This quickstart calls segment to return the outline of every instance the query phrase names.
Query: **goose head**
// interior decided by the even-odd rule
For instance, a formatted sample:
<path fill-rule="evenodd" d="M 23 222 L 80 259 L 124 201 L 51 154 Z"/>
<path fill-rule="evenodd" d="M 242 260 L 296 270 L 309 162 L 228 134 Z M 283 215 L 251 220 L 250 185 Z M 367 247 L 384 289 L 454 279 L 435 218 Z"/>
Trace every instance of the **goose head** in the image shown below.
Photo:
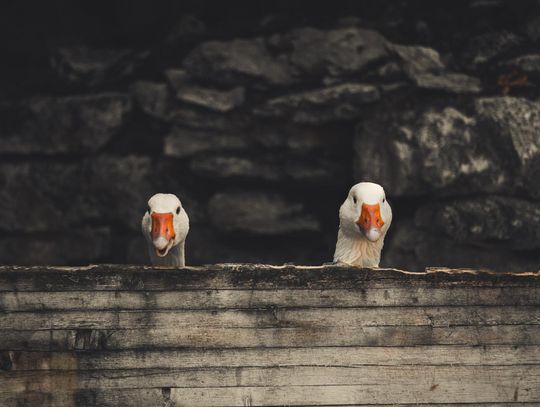
<path fill-rule="evenodd" d="M 156 263 L 153 259 L 166 258 L 173 250 L 182 249 L 182 263 L 183 261 L 183 246 L 189 230 L 189 219 L 186 212 L 177 196 L 173 194 L 158 193 L 152 196 L 148 202 L 148 209 L 142 219 L 142 231 L 149 245 L 151 259 Z M 177 264 L 182 266 L 184 264 Z"/>
<path fill-rule="evenodd" d="M 384 238 L 390 226 L 392 219 L 392 211 L 386 199 L 384 190 L 380 185 L 368 182 L 361 182 L 351 188 L 347 197 L 341 206 L 339 211 L 340 223 L 334 258 L 334 262 L 341 262 L 362 267 L 378 267 L 384 242 Z"/>
<path fill-rule="evenodd" d="M 384 237 L 391 224 L 392 218 L 392 210 L 386 198 L 385 191 L 380 185 L 369 182 L 362 182 L 352 186 L 346 199 L 340 208 L 339 214 L 340 218 L 340 229 L 349 236 L 353 236 L 364 239 L 371 242 L 375 242 Z"/>

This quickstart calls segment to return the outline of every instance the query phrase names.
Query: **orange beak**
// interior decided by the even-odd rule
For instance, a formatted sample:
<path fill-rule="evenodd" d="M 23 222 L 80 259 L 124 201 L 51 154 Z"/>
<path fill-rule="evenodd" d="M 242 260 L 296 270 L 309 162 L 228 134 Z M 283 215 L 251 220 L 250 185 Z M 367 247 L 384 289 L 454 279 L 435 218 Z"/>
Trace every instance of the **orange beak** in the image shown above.
<path fill-rule="evenodd" d="M 168 241 L 169 241 L 175 238 L 175 233 L 173 223 L 173 213 L 155 213 L 155 212 L 151 214 L 152 223 L 151 236 L 153 242 L 160 237 L 164 237 Z"/>
<path fill-rule="evenodd" d="M 370 205 L 366 204 L 362 204 L 362 210 L 359 218 L 356 222 L 357 225 L 366 232 L 372 229 L 380 229 L 385 224 L 380 214 L 380 205 L 378 204 Z"/>

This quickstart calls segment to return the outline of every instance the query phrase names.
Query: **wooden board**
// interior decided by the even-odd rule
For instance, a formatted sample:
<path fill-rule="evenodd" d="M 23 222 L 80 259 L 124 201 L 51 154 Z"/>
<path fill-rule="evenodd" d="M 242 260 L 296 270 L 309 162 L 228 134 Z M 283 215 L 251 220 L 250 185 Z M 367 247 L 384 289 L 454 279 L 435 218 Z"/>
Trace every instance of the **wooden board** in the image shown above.
<path fill-rule="evenodd" d="M 132 330 L 153 328 L 160 329 L 174 327 L 179 330 L 189 328 L 203 327 L 218 328 L 310 328 L 372 327 L 427 326 L 436 327 L 502 325 L 535 325 L 540 323 L 540 307 L 528 306 L 515 307 L 473 306 L 469 307 L 427 307 L 335 308 L 303 308 L 297 309 L 275 308 L 247 310 L 187 310 L 183 312 L 173 311 L 75 311 L 53 312 L 17 312 L 0 315 L 0 331 L 82 329 Z"/>
<path fill-rule="evenodd" d="M 249 290 L 287 288 L 321 289 L 336 288 L 344 289 L 359 288 L 428 287 L 451 287 L 465 283 L 471 286 L 507 286 L 527 287 L 532 284 L 538 286 L 539 273 L 520 273 L 454 272 L 413 273 L 390 269 L 371 270 L 338 266 L 311 267 L 243 265 L 219 265 L 206 267 L 178 269 L 170 268 L 156 268 L 140 266 L 124 266 L 102 265 L 83 268 L 41 267 L 0 267 L 0 291 L 79 291 L 83 290 L 110 291 L 124 290 L 131 291 L 167 291 L 181 289 L 244 289 Z"/>
<path fill-rule="evenodd" d="M 311 267 L 248 265 L 225 265 L 180 269 L 105 265 L 76 268 L 50 267 L 0 267 L 0 406 L 145 406 L 253 406 L 257 405 L 340 406 L 404 406 L 409 405 L 466 406 L 540 405 L 540 273 L 500 273 L 439 269 L 417 274 L 394 270 L 365 270 L 339 266 Z"/>
<path fill-rule="evenodd" d="M 540 346 L 492 345 L 478 346 L 456 345 L 436 345 L 431 346 L 369 347 L 321 347 L 299 348 L 252 348 L 164 350 L 76 351 L 6 351 L 3 356 L 11 365 L 9 371 L 70 370 L 75 369 L 86 370 L 141 369 L 158 369 L 236 367 L 307 366 L 337 366 L 350 367 L 359 366 L 442 365 L 461 366 L 478 365 L 491 366 L 540 365 Z"/>
<path fill-rule="evenodd" d="M 489 305 L 540 305 L 540 286 L 516 287 L 512 286 L 484 287 L 471 286 L 469 287 L 457 286 L 441 288 L 433 286 L 380 288 L 364 289 L 309 289 L 242 290 L 226 289 L 159 291 L 79 291 L 57 292 L 0 292 L 0 310 L 12 312 L 21 311 L 102 310 L 178 310 L 201 309 L 247 309 L 273 307 L 328 307 L 332 308 L 404 306 L 466 306 Z"/>

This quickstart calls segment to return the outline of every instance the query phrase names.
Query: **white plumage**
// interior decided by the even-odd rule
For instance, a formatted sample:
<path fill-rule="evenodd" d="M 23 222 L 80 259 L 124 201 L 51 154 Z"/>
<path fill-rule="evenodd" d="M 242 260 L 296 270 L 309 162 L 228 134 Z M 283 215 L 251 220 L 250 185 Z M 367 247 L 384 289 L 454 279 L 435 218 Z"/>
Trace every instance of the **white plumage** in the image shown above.
<path fill-rule="evenodd" d="M 362 267 L 379 267 L 381 253 L 384 243 L 384 239 L 392 220 L 392 211 L 386 199 L 384 190 L 380 185 L 368 182 L 361 182 L 352 187 L 339 212 L 340 222 L 334 258 L 334 262 L 341 262 Z"/>
<path fill-rule="evenodd" d="M 150 258 L 152 265 L 185 267 L 185 242 L 189 229 L 189 218 L 178 197 L 173 194 L 168 194 L 158 193 L 151 197 L 148 203 L 148 211 L 144 214 L 141 224 L 143 234 L 147 240 Z"/>

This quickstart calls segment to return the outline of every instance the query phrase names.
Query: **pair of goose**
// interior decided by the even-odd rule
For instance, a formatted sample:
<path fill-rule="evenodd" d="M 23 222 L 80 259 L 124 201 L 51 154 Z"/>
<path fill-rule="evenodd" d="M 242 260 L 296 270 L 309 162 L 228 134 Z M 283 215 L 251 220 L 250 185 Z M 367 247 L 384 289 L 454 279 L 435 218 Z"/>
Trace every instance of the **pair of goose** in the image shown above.
<path fill-rule="evenodd" d="M 386 233 L 391 223 L 392 217 L 392 212 L 383 188 L 378 184 L 367 182 L 362 182 L 353 186 L 341 207 L 339 213 L 340 222 L 334 258 L 334 262 L 363 267 L 378 267 Z M 150 259 L 153 265 L 185 267 L 185 242 L 189 229 L 189 218 L 178 197 L 172 194 L 157 193 L 148 200 L 148 210 L 144 215 L 142 221 L 142 231 L 148 242 Z"/>

